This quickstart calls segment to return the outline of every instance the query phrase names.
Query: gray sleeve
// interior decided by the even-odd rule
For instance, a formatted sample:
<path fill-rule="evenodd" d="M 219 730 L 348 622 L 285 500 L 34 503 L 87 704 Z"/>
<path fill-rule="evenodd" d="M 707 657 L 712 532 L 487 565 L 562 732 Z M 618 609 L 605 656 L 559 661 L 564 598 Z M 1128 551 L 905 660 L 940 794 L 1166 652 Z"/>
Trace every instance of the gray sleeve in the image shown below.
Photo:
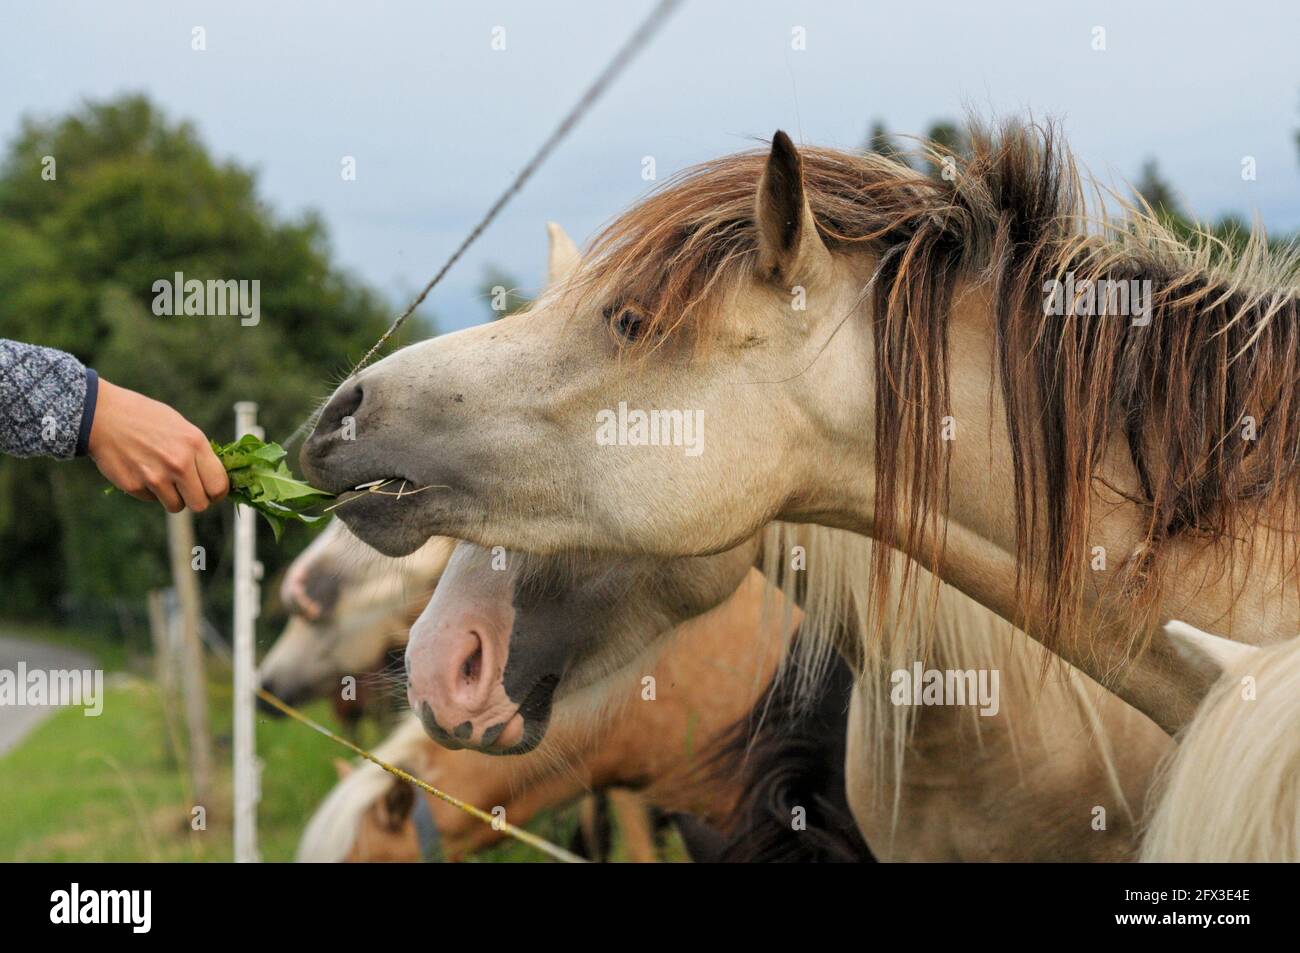
<path fill-rule="evenodd" d="M 65 459 L 86 453 L 99 382 L 94 371 L 85 367 L 72 355 L 59 350 L 0 339 L 0 453 L 21 457 L 48 456 Z"/>

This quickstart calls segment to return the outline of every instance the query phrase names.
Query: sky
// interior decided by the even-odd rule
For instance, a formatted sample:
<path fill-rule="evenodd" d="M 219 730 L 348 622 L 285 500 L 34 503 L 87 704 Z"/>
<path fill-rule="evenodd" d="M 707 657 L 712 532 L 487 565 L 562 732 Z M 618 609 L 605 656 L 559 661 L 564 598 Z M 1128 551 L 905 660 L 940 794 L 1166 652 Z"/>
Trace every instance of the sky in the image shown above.
<path fill-rule="evenodd" d="M 536 291 L 545 273 L 545 221 L 557 220 L 581 243 L 655 183 L 642 177 L 649 156 L 658 182 L 687 165 L 756 145 L 782 128 L 802 143 L 857 149 L 876 118 L 898 133 L 922 134 L 937 118 L 1026 114 L 1059 119 L 1082 165 L 1108 183 L 1137 179 L 1144 159 L 1154 158 L 1189 210 L 1209 221 L 1228 211 L 1260 218 L 1271 231 L 1300 230 L 1300 46 L 1300 5 L 1295 0 L 1047 3 L 1039 2 L 917 3 L 688 0 L 429 300 L 443 331 L 479 322 L 489 313 L 479 292 L 490 265 L 515 276 L 524 292 Z M 654 3 L 634 2 L 180 2 L 161 0 L 113 3 L 51 1 L 8 6 L 0 39 L 0 140 L 11 140 L 23 115 L 54 117 L 83 102 L 143 90 L 173 118 L 191 120 L 212 152 L 257 171 L 261 195 L 285 218 L 316 210 L 328 226 L 335 261 L 401 305 L 423 286 Z M 343 157 L 355 157 L 355 181 L 341 176 Z M 1255 179 L 1241 177 L 1244 158 L 1254 158 Z M 206 49 L 192 49 L 195 27 L 202 27 Z"/>

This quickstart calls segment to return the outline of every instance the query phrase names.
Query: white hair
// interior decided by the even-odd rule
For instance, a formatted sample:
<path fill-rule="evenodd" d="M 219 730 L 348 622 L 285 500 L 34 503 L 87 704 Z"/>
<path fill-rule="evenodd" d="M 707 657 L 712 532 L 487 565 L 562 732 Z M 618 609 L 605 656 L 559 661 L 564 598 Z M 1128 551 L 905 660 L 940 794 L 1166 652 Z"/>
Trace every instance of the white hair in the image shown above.
<path fill-rule="evenodd" d="M 1159 799 L 1143 842 L 1141 860 L 1157 862 L 1300 862 L 1300 639 L 1295 638 L 1254 652 L 1231 663 L 1207 695 L 1183 734 L 1179 748 L 1166 768 L 1158 789 Z"/>

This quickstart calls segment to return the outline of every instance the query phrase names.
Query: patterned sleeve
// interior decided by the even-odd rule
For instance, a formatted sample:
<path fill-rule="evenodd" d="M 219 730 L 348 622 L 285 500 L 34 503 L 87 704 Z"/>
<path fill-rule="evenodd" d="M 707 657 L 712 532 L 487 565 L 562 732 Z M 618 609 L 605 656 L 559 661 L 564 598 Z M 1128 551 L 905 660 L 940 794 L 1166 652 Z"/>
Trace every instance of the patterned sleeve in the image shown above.
<path fill-rule="evenodd" d="M 0 453 L 21 457 L 48 456 L 65 459 L 86 453 L 98 388 L 98 380 L 94 371 L 85 367 L 72 355 L 59 350 L 0 339 Z"/>

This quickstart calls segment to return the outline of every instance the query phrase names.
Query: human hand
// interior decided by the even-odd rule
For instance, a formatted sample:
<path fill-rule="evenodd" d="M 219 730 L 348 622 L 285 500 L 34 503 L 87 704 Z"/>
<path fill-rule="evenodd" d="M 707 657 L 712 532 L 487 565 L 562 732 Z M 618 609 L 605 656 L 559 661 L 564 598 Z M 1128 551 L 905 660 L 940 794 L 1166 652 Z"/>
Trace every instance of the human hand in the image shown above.
<path fill-rule="evenodd" d="M 118 488 L 140 500 L 160 502 L 168 512 L 175 513 L 186 507 L 198 513 L 226 496 L 229 486 L 227 474 L 203 433 L 170 406 L 101 379 L 87 449 L 101 473 Z"/>

